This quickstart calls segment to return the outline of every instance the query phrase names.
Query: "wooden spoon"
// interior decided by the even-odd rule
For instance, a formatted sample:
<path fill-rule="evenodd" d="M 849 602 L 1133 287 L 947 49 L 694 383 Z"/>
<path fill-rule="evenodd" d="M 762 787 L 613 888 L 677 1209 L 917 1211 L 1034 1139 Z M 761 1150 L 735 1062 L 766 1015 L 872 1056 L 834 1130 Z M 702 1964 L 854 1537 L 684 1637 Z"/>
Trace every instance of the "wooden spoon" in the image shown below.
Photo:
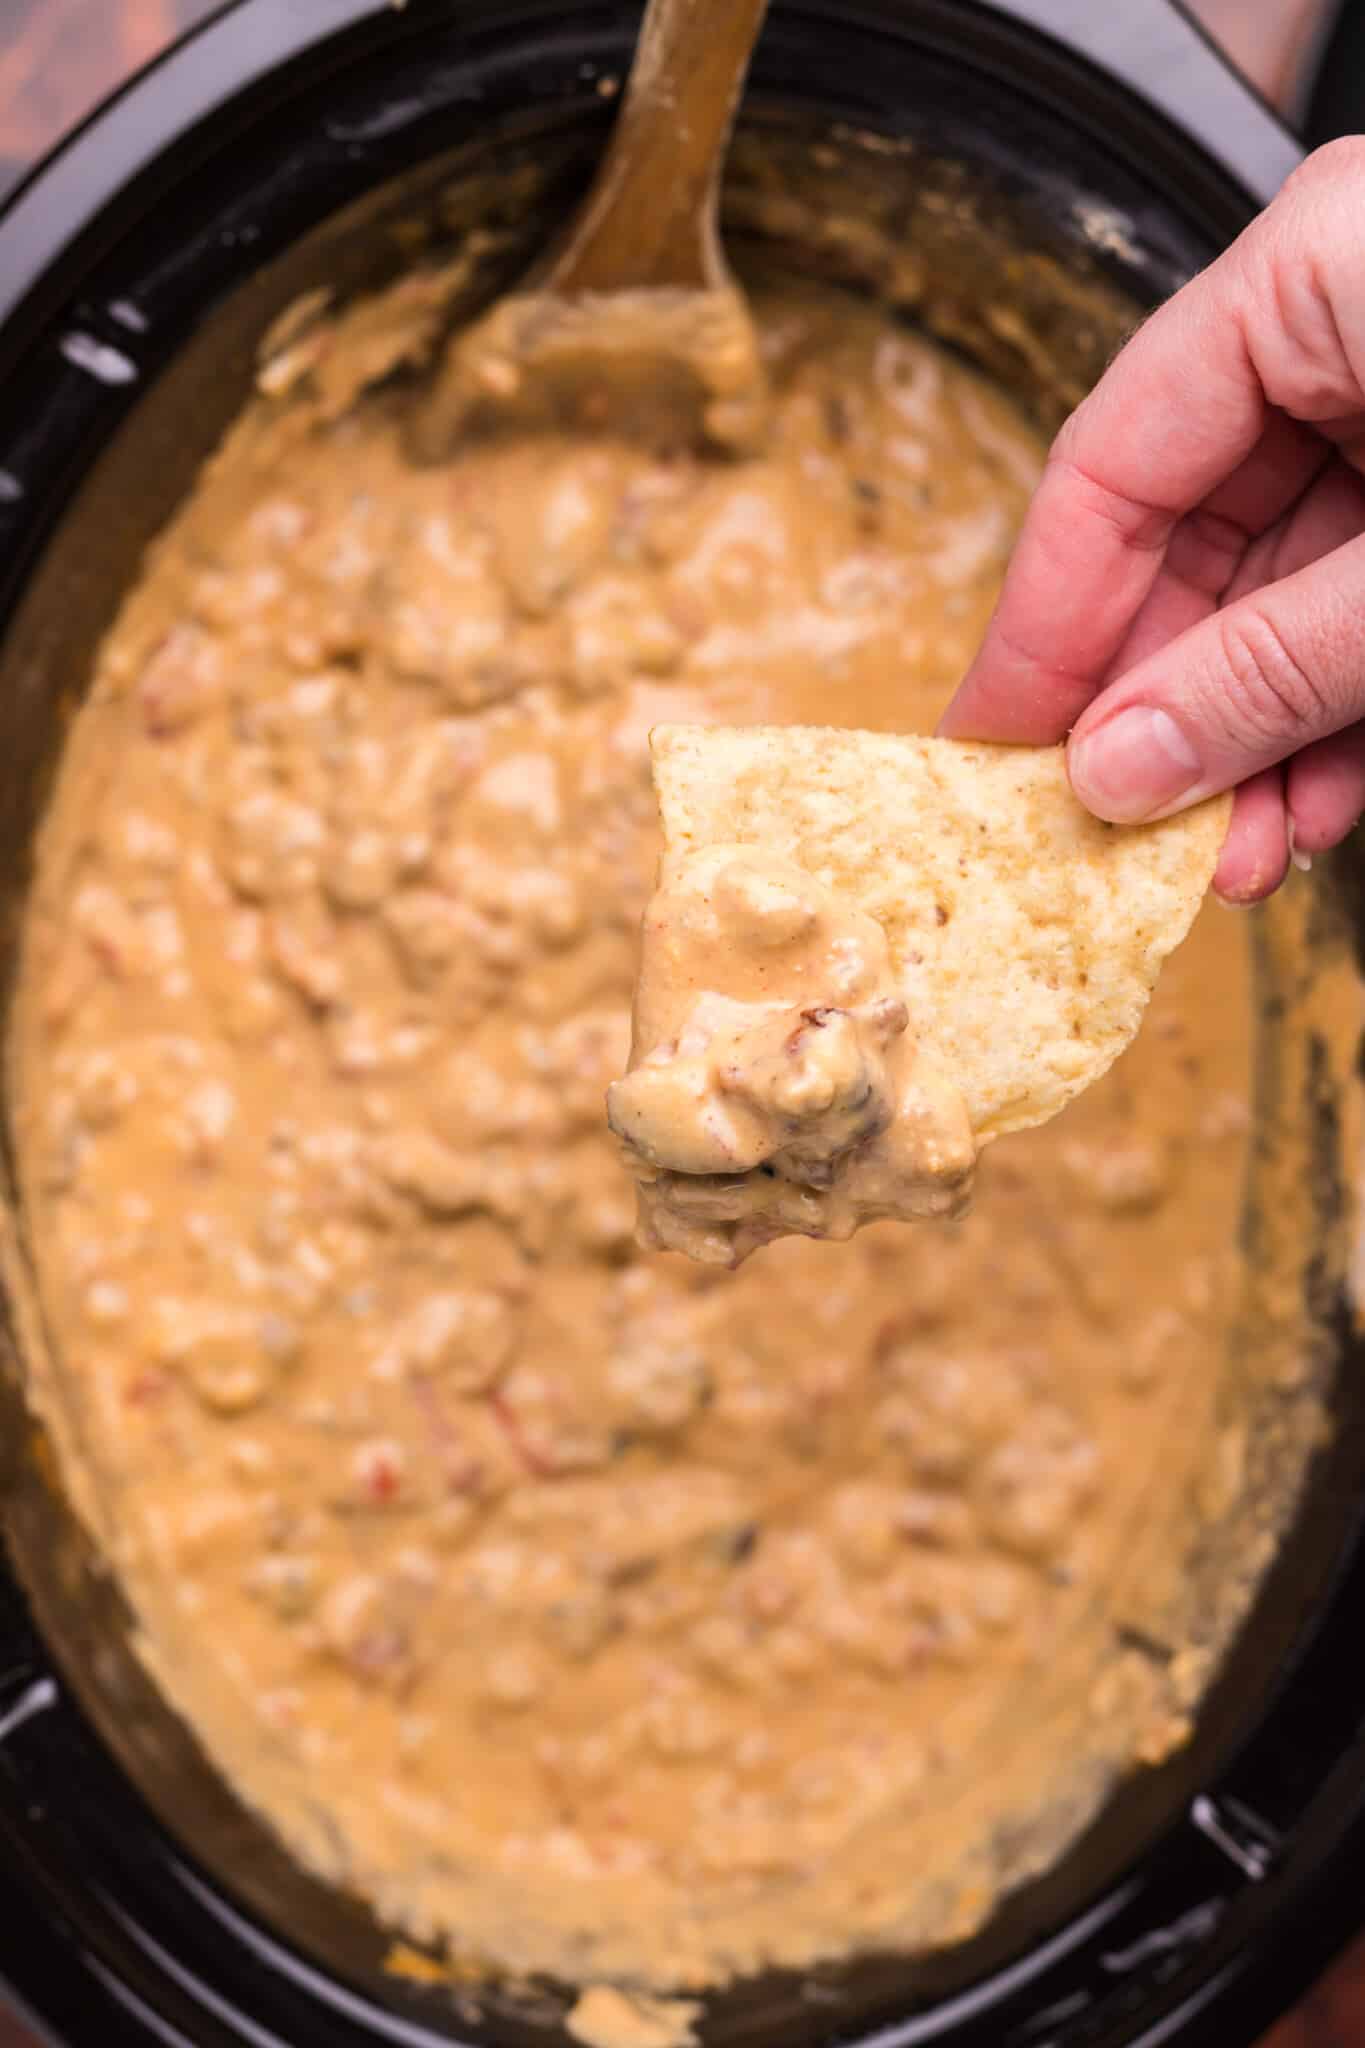
<path fill-rule="evenodd" d="M 766 419 L 766 384 L 752 317 L 724 262 L 718 227 L 718 196 L 725 151 L 767 0 L 649 0 L 625 96 L 610 144 L 586 200 L 542 274 L 494 306 L 451 344 L 417 429 L 419 452 L 440 458 L 468 431 L 500 426 L 600 426 L 664 442 L 701 439 L 737 451 L 759 439 Z"/>

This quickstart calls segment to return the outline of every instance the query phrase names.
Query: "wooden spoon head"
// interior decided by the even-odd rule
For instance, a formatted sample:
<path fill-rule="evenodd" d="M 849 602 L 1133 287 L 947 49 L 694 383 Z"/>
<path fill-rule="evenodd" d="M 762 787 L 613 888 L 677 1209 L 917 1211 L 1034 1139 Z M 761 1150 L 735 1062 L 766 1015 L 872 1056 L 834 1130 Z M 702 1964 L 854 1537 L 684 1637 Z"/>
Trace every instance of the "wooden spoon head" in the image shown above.
<path fill-rule="evenodd" d="M 744 297 L 731 285 L 708 290 L 646 289 L 566 296 L 548 291 L 515 294 L 499 302 L 453 341 L 418 426 L 417 451 L 424 459 L 440 460 L 466 435 L 494 430 L 536 431 L 548 428 L 617 432 L 663 448 L 704 443 L 721 452 L 742 453 L 757 445 L 768 423 L 768 390 L 757 334 Z"/>
<path fill-rule="evenodd" d="M 717 195 L 724 154 L 766 0 L 649 0 L 627 91 L 607 152 L 586 201 L 549 266 L 533 287 L 496 306 L 451 346 L 414 439 L 417 454 L 439 460 L 465 432 L 499 425 L 524 430 L 552 425 L 617 430 L 662 446 L 699 442 L 735 452 L 756 444 L 767 422 L 767 390 L 757 336 L 745 303 L 726 272 L 717 229 Z"/>

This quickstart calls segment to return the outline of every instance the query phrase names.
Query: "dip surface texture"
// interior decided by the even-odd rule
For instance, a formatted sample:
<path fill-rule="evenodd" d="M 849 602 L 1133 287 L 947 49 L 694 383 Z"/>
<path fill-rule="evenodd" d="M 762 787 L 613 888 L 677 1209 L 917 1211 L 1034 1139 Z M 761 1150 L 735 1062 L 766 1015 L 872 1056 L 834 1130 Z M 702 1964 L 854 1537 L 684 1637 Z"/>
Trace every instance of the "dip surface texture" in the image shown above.
<path fill-rule="evenodd" d="M 1167 971 L 1136 1048 L 1059 1122 L 1000 1148 L 966 1222 L 870 1227 L 842 1245 L 785 1240 L 734 1274 L 636 1251 L 633 1196 L 604 1120 L 604 1091 L 625 1064 L 638 929 L 659 851 L 645 739 L 661 720 L 928 728 L 980 636 L 1041 454 L 1000 395 L 871 308 L 793 285 L 757 295 L 775 422 L 764 454 L 710 463 L 608 439 L 500 438 L 421 467 L 408 454 L 416 388 L 388 375 L 431 305 L 407 284 L 292 343 L 157 548 L 102 651 L 42 841 L 10 1075 L 26 1209 L 52 1356 L 42 1395 L 72 1484 L 133 1606 L 145 1658 L 230 1780 L 310 1867 L 364 1894 L 385 1918 L 495 1964 L 668 1988 L 877 1944 L 941 1944 L 979 1926 L 1003 1886 L 1053 1858 L 1121 1770 L 1179 1743 L 1209 1670 L 1186 1610 L 1186 1561 L 1235 1493 L 1240 1418 L 1224 1370 L 1249 1076 L 1242 926 L 1210 916 Z"/>

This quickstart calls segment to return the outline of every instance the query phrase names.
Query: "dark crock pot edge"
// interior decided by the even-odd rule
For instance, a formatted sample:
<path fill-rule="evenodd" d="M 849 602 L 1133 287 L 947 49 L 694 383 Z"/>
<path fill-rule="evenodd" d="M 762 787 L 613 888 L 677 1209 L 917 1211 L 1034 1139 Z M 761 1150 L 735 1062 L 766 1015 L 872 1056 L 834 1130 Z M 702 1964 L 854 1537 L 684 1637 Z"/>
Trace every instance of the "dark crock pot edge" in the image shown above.
<path fill-rule="evenodd" d="M 317 21 L 305 9 L 275 10 L 268 19 L 249 22 L 240 0 L 228 3 L 105 102 L 28 177 L 0 211 L 0 329 L 25 309 L 25 328 L 63 288 L 71 274 L 61 266 L 86 254 L 82 228 L 200 120 L 222 108 L 224 78 L 236 78 L 247 92 L 322 41 Z M 1087 0 L 992 0 L 993 11 L 1044 32 L 1117 79 L 1128 81 L 1164 118 L 1191 132 L 1258 205 L 1265 204 L 1299 159 L 1299 147 L 1261 98 L 1227 66 L 1185 10 L 1162 0 L 1098 10 Z M 327 41 L 391 13 L 393 0 L 328 0 Z"/>
<path fill-rule="evenodd" d="M 1150 1988 L 1149 1961 L 1164 1957 L 1164 2010 L 1130 2048 L 1175 2041 L 1226 2048 L 1254 2039 L 1294 2000 L 1359 1924 L 1365 1863 L 1365 1817 L 1359 1811 L 1365 1764 L 1360 1715 L 1347 1688 L 1356 1643 L 1341 1616 L 1365 1601 L 1365 1561 L 1356 1555 L 1344 1562 L 1330 1617 L 1298 1666 L 1293 1700 L 1284 1696 L 1228 1771 L 1192 1840 L 1162 1844 L 1144 1871 L 1099 1903 L 1088 1917 L 1097 1970 L 1131 1966 Z M 252 118 L 294 65 L 349 61 L 358 41 L 395 31 L 392 9 L 373 0 L 329 0 L 325 31 L 305 8 L 265 8 L 234 0 L 93 116 L 14 196 L 0 219 L 0 597 L 18 585 L 84 467 L 93 434 L 105 439 L 138 391 L 71 370 L 71 469 L 33 489 L 23 471 L 24 435 L 4 419 L 3 395 L 26 352 L 54 320 L 118 350 L 138 341 L 84 301 L 82 288 L 133 217 L 155 203 L 177 165 L 195 152 L 198 124 L 215 116 L 214 147 L 221 147 L 235 111 Z M 0 1583 L 0 1909 L 5 1930 L 0 1963 L 18 2006 L 69 2048 L 162 2041 L 203 2048 L 245 2040 L 296 2048 L 277 2034 L 243 2028 L 133 1943 L 100 1952 L 82 1935 L 77 1897 L 56 1898 L 33 1842 L 48 1817 L 36 1803 L 24 1759 L 35 1741 L 52 1758 L 98 1745 L 52 1665 L 15 1583 Z M 998 0 L 995 12 L 1047 30 L 1103 73 L 1134 81 L 1152 109 L 1195 133 L 1214 169 L 1239 189 L 1244 214 L 1268 198 L 1297 159 L 1296 147 L 1266 108 L 1229 73 L 1191 24 L 1161 3 L 1094 12 L 1089 0 Z M 1264 1789 L 1304 1747 L 1337 1757 L 1295 1838 L 1294 1864 L 1309 1866 L 1294 1890 L 1268 1883 L 1282 1860 Z M 1230 1893 L 1259 1886 L 1261 1909 L 1226 1954 L 1194 1939 L 1198 1916 L 1221 1907 L 1220 1885 Z M 158 367 L 155 334 L 138 351 L 142 370 Z M 899 2028 L 876 2038 L 910 2043 L 918 2034 Z M 1037 2015 L 1040 2048 L 1053 2036 L 1042 2010 Z M 1242 1782 L 1256 1783 L 1257 1801 L 1237 1799 Z M 1149 1953 L 1140 1959 L 1125 1946 L 1131 1932 Z M 362 163 L 356 190 L 375 174 Z"/>

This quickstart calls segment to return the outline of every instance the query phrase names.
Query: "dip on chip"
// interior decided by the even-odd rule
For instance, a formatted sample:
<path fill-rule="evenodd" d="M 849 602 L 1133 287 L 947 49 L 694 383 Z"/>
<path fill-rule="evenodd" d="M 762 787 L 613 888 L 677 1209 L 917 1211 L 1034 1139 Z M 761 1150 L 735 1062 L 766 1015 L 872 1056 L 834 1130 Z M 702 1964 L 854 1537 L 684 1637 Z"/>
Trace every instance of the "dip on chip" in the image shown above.
<path fill-rule="evenodd" d="M 608 1091 L 608 1114 L 639 1184 L 643 1241 L 731 1265 L 780 1234 L 844 1237 L 874 1218 L 958 1215 L 967 1208 L 976 1154 L 996 1136 L 1046 1121 L 1108 1068 L 1134 1037 L 1162 962 L 1186 935 L 1212 877 L 1229 818 L 1228 796 L 1150 826 L 1114 828 L 1095 819 L 1070 792 L 1063 753 L 832 729 L 669 726 L 651 737 L 665 845 L 657 891 L 646 914 L 628 1074 Z"/>

